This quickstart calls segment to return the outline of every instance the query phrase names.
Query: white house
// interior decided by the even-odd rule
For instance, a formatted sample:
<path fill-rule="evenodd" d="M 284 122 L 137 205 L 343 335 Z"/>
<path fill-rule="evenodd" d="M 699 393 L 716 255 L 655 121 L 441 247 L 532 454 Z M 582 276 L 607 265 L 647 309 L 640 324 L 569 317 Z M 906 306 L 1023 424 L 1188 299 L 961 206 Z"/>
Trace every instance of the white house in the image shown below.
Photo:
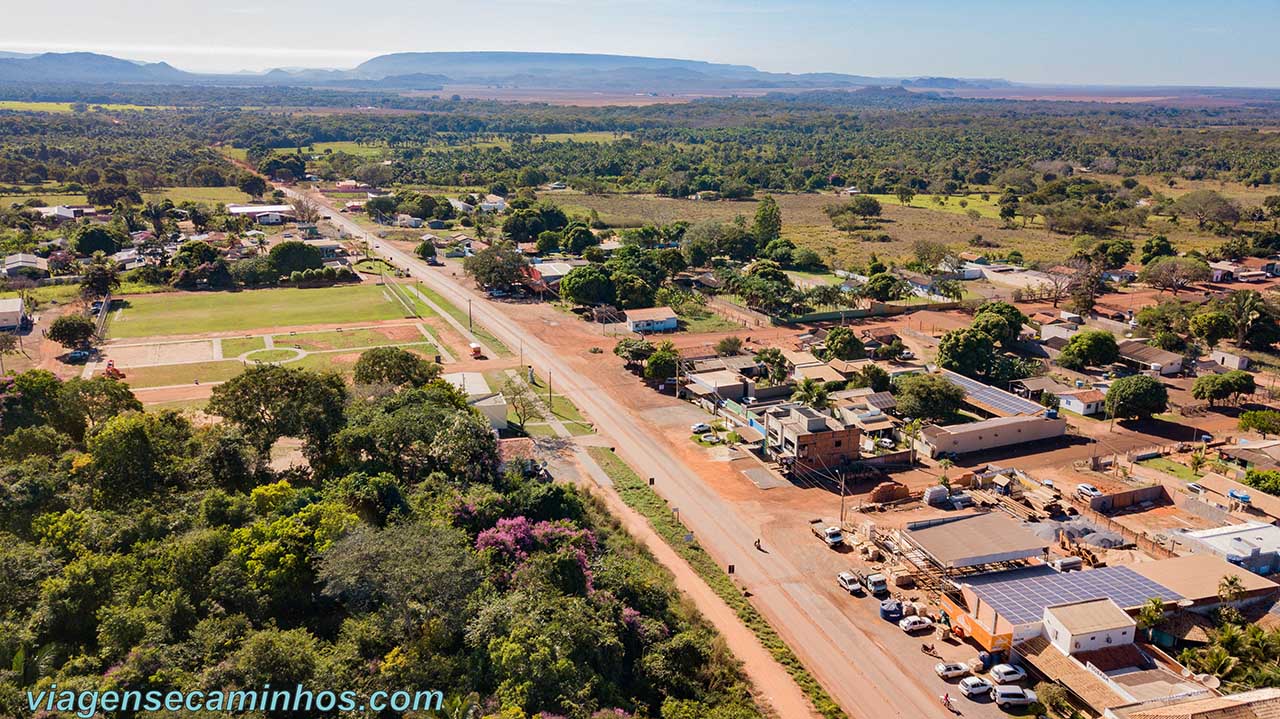
<path fill-rule="evenodd" d="M 1246 357 L 1232 354 L 1219 349 L 1215 349 L 1210 354 L 1211 360 L 1218 363 L 1228 370 L 1247 370 L 1249 366 L 1249 359 Z"/>
<path fill-rule="evenodd" d="M 487 418 L 494 429 L 498 430 L 507 429 L 507 402 L 503 395 L 492 390 L 482 373 L 474 372 L 456 372 L 441 375 L 441 379 L 457 387 L 467 398 L 468 404 L 476 409 Z"/>
<path fill-rule="evenodd" d="M 246 216 L 251 218 L 259 224 L 268 225 L 277 225 L 293 219 L 295 212 L 294 206 L 289 204 L 269 205 L 244 205 L 228 204 L 227 209 L 228 213 L 234 216 Z"/>
<path fill-rule="evenodd" d="M 1058 393 L 1059 403 L 1060 408 L 1085 416 L 1089 416 L 1103 412 L 1105 408 L 1105 394 L 1097 389 L 1077 389 L 1066 392 Z"/>
<path fill-rule="evenodd" d="M 25 312 L 25 308 L 21 298 L 9 298 L 5 299 L 0 299 L 0 329 L 9 330 L 19 329 L 23 324 L 27 316 Z"/>
<path fill-rule="evenodd" d="M 656 307 L 642 309 L 626 310 L 626 317 L 627 326 L 630 331 L 641 333 L 672 331 L 678 329 L 678 315 L 669 307 Z"/>
<path fill-rule="evenodd" d="M 1109 597 L 1046 607 L 1043 614 L 1042 635 L 1063 654 L 1067 655 L 1132 644 L 1135 636 L 1136 622 Z"/>

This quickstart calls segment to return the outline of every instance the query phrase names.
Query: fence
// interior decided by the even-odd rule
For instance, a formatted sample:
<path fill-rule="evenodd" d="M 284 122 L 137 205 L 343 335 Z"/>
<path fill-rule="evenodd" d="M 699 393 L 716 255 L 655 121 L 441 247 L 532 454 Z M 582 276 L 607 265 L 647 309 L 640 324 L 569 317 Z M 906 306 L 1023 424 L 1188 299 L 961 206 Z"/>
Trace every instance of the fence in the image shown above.
<path fill-rule="evenodd" d="M 105 335 L 106 325 L 109 315 L 112 302 L 111 294 L 108 292 L 106 296 L 102 299 L 102 304 L 97 315 L 95 328 L 95 335 L 101 340 L 105 340 Z"/>

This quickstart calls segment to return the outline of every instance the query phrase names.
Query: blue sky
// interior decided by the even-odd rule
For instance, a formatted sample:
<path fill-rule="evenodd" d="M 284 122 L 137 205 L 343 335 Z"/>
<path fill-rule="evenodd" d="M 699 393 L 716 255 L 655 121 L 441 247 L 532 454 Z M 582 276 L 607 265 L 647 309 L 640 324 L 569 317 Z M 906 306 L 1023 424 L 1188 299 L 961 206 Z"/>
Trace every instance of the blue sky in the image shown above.
<path fill-rule="evenodd" d="M 294 66 L 348 67 L 379 53 L 412 50 L 505 50 L 595 52 L 688 58 L 753 65 L 763 70 L 788 72 L 829 71 L 882 76 L 933 75 L 1004 78 L 1025 82 L 1084 84 L 1195 84 L 1280 87 L 1280 0 L 1221 0 L 1214 2 L 1127 0 L 997 0 L 876 2 L 819 0 L 740 2 L 729 0 L 501 0 L 460 1 L 386 0 L 364 3 L 347 0 L 131 0 L 119 3 L 99 0 L 64 0 L 54 3 L 14 3 L 0 32 L 0 50 L 28 51 L 89 49 L 142 60 L 167 60 L 181 68 L 198 71 L 229 71 Z"/>

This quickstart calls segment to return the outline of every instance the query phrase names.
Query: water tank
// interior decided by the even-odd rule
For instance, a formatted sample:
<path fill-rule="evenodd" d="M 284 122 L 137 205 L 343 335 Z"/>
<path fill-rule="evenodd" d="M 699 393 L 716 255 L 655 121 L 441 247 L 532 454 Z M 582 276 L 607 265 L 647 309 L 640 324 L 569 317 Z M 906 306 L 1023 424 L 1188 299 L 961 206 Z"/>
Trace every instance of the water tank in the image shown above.
<path fill-rule="evenodd" d="M 1055 408 L 1051 408 L 1046 411 L 1046 417 L 1050 419 L 1058 419 L 1058 410 Z"/>
<path fill-rule="evenodd" d="M 1076 388 L 1082 388 L 1085 386 L 1085 382 L 1083 380 L 1077 379 L 1076 381 L 1075 379 L 1075 384 Z"/>

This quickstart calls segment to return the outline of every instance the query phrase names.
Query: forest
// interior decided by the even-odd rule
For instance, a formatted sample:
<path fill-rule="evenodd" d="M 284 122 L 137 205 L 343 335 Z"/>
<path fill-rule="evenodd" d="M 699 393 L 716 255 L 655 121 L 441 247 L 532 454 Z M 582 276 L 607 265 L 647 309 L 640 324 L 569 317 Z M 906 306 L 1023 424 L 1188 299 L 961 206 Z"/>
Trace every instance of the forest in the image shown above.
<path fill-rule="evenodd" d="M 46 689 L 254 689 L 264 684 L 371 691 L 426 687 L 444 692 L 450 717 L 472 705 L 489 717 L 750 719 L 758 716 L 735 660 L 698 614 L 678 597 L 667 574 L 617 526 L 595 499 L 569 485 L 546 481 L 519 461 L 504 466 L 487 424 L 452 386 L 437 379 L 440 368 L 405 351 L 383 349 L 361 356 L 353 389 L 337 376 L 267 365 L 253 368 L 215 389 L 208 411 L 223 421 L 199 426 L 177 411 L 145 412 L 125 384 L 107 378 L 60 380 L 40 369 L 4 377 L 0 400 L 0 667 L 0 716 L 29 717 L 25 692 Z M 301 438 L 306 468 L 273 469 L 270 449 L 284 436 Z"/>

